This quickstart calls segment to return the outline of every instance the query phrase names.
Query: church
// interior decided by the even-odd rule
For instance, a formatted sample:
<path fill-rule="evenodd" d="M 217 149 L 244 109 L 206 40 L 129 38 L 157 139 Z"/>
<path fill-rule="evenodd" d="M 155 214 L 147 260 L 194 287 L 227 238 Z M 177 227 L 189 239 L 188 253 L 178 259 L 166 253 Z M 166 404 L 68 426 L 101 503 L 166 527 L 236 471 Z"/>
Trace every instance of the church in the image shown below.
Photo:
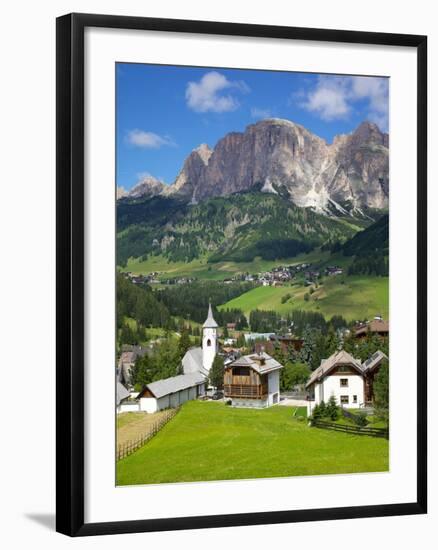
<path fill-rule="evenodd" d="M 215 357 L 218 351 L 218 325 L 213 316 L 211 305 L 210 303 L 209 306 L 207 318 L 203 325 L 202 332 L 202 347 L 194 347 L 189 349 L 184 356 L 182 360 L 182 365 L 184 374 L 187 374 L 195 372 L 200 372 L 207 378 Z"/>
<path fill-rule="evenodd" d="M 218 325 L 213 316 L 211 305 L 210 303 L 207 318 L 203 325 L 202 338 L 202 347 L 193 347 L 187 351 L 182 360 L 182 369 L 183 373 L 177 376 L 153 382 L 145 386 L 139 394 L 137 398 L 139 402 L 139 410 L 151 413 L 168 408 L 176 407 L 189 400 L 196 399 L 205 394 L 208 386 L 208 376 L 218 349 Z"/>

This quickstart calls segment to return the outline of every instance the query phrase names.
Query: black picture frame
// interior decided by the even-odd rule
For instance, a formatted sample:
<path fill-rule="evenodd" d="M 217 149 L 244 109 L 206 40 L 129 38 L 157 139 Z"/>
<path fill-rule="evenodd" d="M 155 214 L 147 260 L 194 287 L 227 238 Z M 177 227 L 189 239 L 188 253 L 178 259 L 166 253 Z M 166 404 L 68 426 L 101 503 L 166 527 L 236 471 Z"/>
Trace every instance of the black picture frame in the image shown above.
<path fill-rule="evenodd" d="M 426 239 L 427 235 L 426 181 L 427 151 L 427 36 L 303 28 L 212 22 L 73 13 L 57 18 L 57 98 L 56 105 L 57 127 L 57 327 L 57 409 L 56 530 L 70 536 L 79 536 L 250 525 L 416 514 L 424 514 L 427 510 L 427 275 Z M 411 47 L 417 51 L 417 197 L 418 240 L 417 245 L 418 306 L 417 323 L 417 497 L 415 502 L 395 504 L 191 517 L 184 517 L 98 523 L 84 523 L 84 247 L 84 31 L 86 27 L 97 27 L 253 37 Z"/>

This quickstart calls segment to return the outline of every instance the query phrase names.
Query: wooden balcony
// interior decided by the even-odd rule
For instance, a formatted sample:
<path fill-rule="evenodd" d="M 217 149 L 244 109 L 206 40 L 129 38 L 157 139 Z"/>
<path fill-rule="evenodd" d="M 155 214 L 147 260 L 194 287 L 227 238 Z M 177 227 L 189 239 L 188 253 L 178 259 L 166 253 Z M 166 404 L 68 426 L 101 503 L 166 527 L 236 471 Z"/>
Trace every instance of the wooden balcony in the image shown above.
<path fill-rule="evenodd" d="M 228 385 L 224 384 L 224 396 L 227 398 L 238 397 L 258 399 L 261 399 L 267 396 L 268 392 L 268 384 L 263 384 L 259 385 L 237 384 Z"/>

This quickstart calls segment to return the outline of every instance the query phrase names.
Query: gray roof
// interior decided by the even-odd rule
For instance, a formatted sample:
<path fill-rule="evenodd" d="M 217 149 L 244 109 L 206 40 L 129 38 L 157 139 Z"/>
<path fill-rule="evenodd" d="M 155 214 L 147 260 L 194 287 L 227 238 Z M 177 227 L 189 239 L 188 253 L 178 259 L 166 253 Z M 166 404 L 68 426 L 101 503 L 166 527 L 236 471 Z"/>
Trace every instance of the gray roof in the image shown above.
<path fill-rule="evenodd" d="M 206 320 L 203 325 L 203 328 L 216 328 L 219 326 L 218 325 L 214 319 L 213 317 L 212 310 L 210 302 L 209 304 L 208 315 Z"/>
<path fill-rule="evenodd" d="M 312 374 L 309 380 L 306 385 L 307 387 L 319 380 L 326 374 L 336 366 L 341 365 L 351 365 L 362 374 L 362 368 L 360 360 L 356 359 L 347 352 L 345 350 L 341 350 L 334 353 L 327 359 L 322 360 L 320 365 Z"/>
<path fill-rule="evenodd" d="M 209 374 L 205 368 L 204 370 L 203 364 L 202 347 L 193 347 L 188 350 L 184 356 L 182 362 L 184 374 L 188 374 L 198 372 L 200 372 L 206 376 Z"/>
<path fill-rule="evenodd" d="M 260 374 L 264 374 L 284 367 L 272 357 L 265 352 L 263 352 L 258 354 L 254 353 L 249 355 L 242 356 L 226 366 L 228 368 L 238 366 L 246 366 L 251 368 Z"/>
<path fill-rule="evenodd" d="M 130 396 L 130 392 L 118 381 L 117 383 L 116 392 L 116 404 L 119 405 L 122 401 Z"/>
<path fill-rule="evenodd" d="M 144 389 L 148 389 L 156 398 L 159 398 L 200 384 L 205 383 L 205 377 L 199 372 L 196 373 L 184 374 L 169 378 L 150 383 L 139 393 L 138 397 L 141 397 Z"/>
<path fill-rule="evenodd" d="M 365 372 L 369 371 L 373 369 L 380 364 L 383 359 L 388 359 L 388 358 L 385 353 L 381 352 L 383 351 L 378 350 L 366 361 L 362 364 L 362 368 Z"/>

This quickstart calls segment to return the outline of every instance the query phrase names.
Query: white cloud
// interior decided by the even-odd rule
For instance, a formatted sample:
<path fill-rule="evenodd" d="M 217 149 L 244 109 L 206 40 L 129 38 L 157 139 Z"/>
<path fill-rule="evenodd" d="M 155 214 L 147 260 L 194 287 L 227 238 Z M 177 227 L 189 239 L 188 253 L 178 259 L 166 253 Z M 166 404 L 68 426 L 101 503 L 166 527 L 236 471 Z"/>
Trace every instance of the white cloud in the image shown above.
<path fill-rule="evenodd" d="M 263 109 L 255 107 L 251 108 L 251 117 L 254 118 L 259 119 L 272 118 L 272 113 L 270 109 Z"/>
<path fill-rule="evenodd" d="M 323 120 L 329 121 L 334 119 L 345 118 L 350 112 L 351 108 L 348 102 L 347 95 L 347 82 L 344 78 L 330 77 L 320 77 L 316 86 L 305 96 L 305 100 L 300 103 L 300 106 L 311 112 L 317 113 Z"/>
<path fill-rule="evenodd" d="M 128 143 L 135 146 L 142 148 L 147 148 L 156 149 L 160 148 L 164 146 L 175 146 L 175 143 L 167 136 L 161 136 L 155 133 L 151 132 L 144 131 L 137 129 L 135 129 L 128 132 L 127 139 Z"/>
<path fill-rule="evenodd" d="M 242 81 L 230 81 L 222 74 L 216 71 L 210 71 L 203 76 L 199 82 L 188 82 L 185 95 L 188 107 L 197 112 L 215 112 L 219 113 L 223 112 L 234 111 L 239 107 L 239 103 L 235 96 L 229 93 L 224 95 L 224 90 L 233 90 L 245 93 L 249 92 L 248 86 Z"/>
<path fill-rule="evenodd" d="M 370 77 L 352 77 L 352 94 L 355 99 L 364 99 L 368 100 L 368 118 L 372 121 L 379 125 L 382 130 L 386 131 L 388 127 L 389 93 L 388 79 L 384 78 Z"/>
<path fill-rule="evenodd" d="M 328 121 L 336 119 L 346 119 L 357 107 L 357 102 L 364 101 L 365 105 L 366 117 L 379 125 L 382 130 L 387 130 L 388 122 L 388 80 L 384 78 L 372 77 L 349 77 L 323 76 L 318 79 L 316 86 L 304 94 L 304 98 L 298 103 L 301 107 L 320 116 L 321 119 Z"/>

